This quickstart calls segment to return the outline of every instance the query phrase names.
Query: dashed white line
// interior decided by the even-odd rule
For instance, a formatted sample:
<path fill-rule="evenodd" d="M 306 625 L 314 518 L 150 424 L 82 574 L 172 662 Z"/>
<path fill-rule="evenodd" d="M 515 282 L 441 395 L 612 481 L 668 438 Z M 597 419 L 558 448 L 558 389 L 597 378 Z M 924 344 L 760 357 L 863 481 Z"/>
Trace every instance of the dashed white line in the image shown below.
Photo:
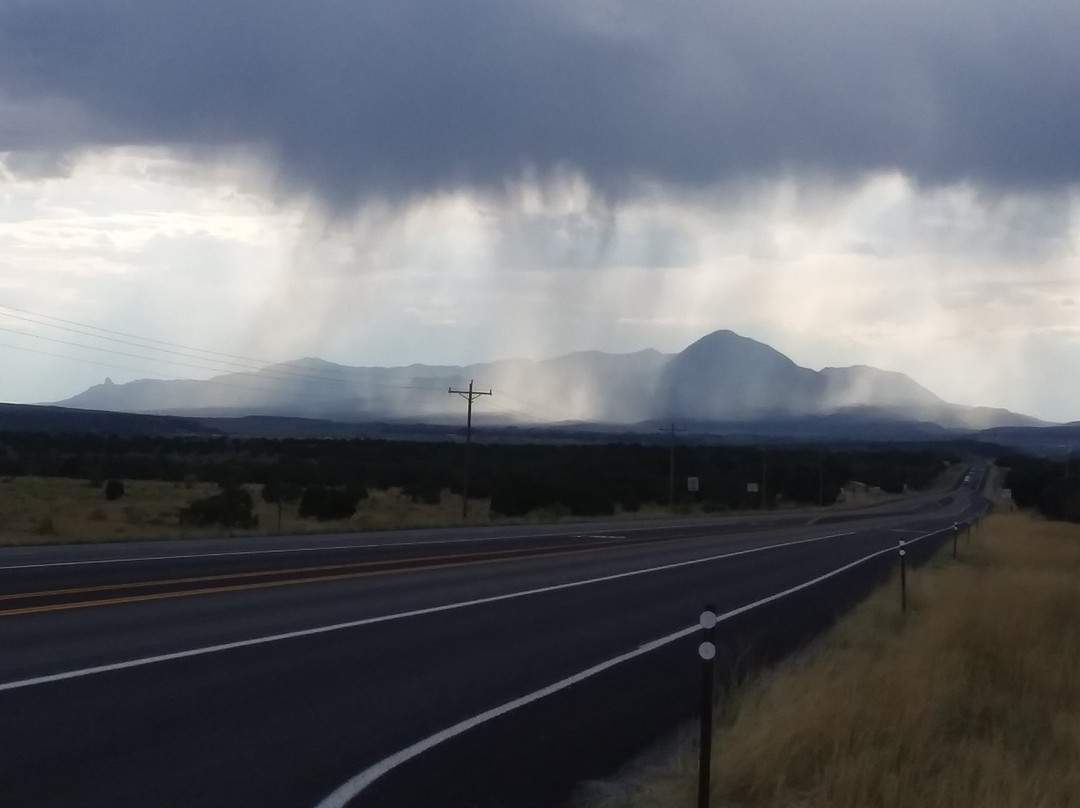
<path fill-rule="evenodd" d="M 0 566 L 0 571 L 62 567 L 85 566 L 171 560 L 191 560 L 207 558 L 235 557 L 328 551 L 383 548 L 392 549 L 404 547 L 431 546 L 503 540 L 549 538 L 578 538 L 584 534 L 563 530 L 553 532 L 525 534 L 509 534 L 449 539 L 425 540 L 285 548 L 162 555 L 157 555 L 18 564 Z M 725 526 L 732 523 L 697 523 L 692 522 L 655 526 L 644 525 L 626 532 L 646 532 L 650 530 L 671 530 L 693 527 Z M 605 535 L 601 538 L 622 539 L 626 536 Z"/>
<path fill-rule="evenodd" d="M 236 557 L 360 549 L 414 547 L 518 539 L 576 537 L 584 534 L 563 529 L 558 531 L 524 534 L 507 534 L 449 539 L 424 540 L 284 548 L 134 556 L 114 558 L 0 565 L 0 571 L 62 567 L 85 566 L 176 560 L 191 560 L 207 558 Z M 732 520 L 723 520 L 714 522 L 690 521 L 678 523 L 649 524 L 643 521 L 640 526 L 624 528 L 623 533 L 637 533 L 660 529 L 671 530 L 692 527 L 698 528 L 719 527 L 751 527 L 755 525 L 765 526 L 770 523 L 748 517 Z M 620 539 L 626 536 L 605 535 L 604 538 Z M 881 514 L 869 514 L 871 518 L 890 515 L 886 512 Z"/>
<path fill-rule="evenodd" d="M 853 534 L 847 532 L 769 545 L 587 579 L 401 612 L 243 640 L 57 673 L 0 684 L 0 692 L 73 679 L 160 663 L 338 631 L 397 620 L 432 614 L 590 585 L 721 560 L 786 547 L 829 540 Z"/>
<path fill-rule="evenodd" d="M 512 539 L 553 538 L 568 535 L 564 533 L 543 533 L 539 534 L 462 538 L 439 540 L 354 544 L 234 551 L 224 551 L 200 553 L 127 557 L 104 559 L 91 559 L 55 562 L 47 562 L 0 566 L 0 571 L 43 568 L 99 565 L 171 560 L 194 560 L 208 558 L 286 554 L 325 551 L 383 548 L 391 549 L 416 546 L 435 546 L 439 545 Z"/>

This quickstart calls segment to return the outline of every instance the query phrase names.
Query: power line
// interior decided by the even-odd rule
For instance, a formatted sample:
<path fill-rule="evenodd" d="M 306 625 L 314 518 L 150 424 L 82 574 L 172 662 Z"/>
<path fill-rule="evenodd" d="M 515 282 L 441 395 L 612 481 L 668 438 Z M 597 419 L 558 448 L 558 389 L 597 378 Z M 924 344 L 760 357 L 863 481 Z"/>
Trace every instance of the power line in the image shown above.
<path fill-rule="evenodd" d="M 555 415 L 548 420 L 553 423 L 560 421 L 570 421 L 577 420 L 564 411 L 559 413 L 548 405 L 542 404 L 538 402 L 526 400 L 500 389 L 500 395 L 508 397 L 526 406 L 535 408 L 545 411 L 549 415 Z M 527 413 L 535 416 L 536 412 Z"/>
<path fill-rule="evenodd" d="M 263 371 L 264 367 L 227 360 L 221 360 L 203 357 L 187 352 L 144 345 L 134 341 L 95 334 L 85 330 L 42 322 L 25 317 L 4 312 L 0 312 L 5 317 L 19 320 L 36 325 L 44 326 L 101 340 L 188 358 L 197 359 L 204 362 L 211 362 L 226 366 L 221 370 L 225 372 L 250 371 Z M 274 371 L 312 380 L 322 380 L 317 377 L 304 374 L 297 374 L 287 371 Z M 210 366 L 203 365 L 205 369 L 218 370 Z"/>
<path fill-rule="evenodd" d="M 493 412 L 502 414 L 512 418 L 517 421 L 525 421 L 533 423 L 542 423 L 534 419 L 537 417 L 532 413 L 521 409 L 490 404 L 489 407 Z"/>
<path fill-rule="evenodd" d="M 162 380 L 168 380 L 161 374 L 153 371 L 105 362 L 99 360 L 82 358 L 40 350 L 34 348 L 6 343 L 0 343 L 0 347 L 32 353 L 38 355 L 79 362 L 97 366 L 129 371 L 134 373 L 138 373 L 162 376 Z"/>
<path fill-rule="evenodd" d="M 221 367 L 205 364 L 207 362 L 226 364 L 223 360 L 219 360 L 197 356 L 89 333 L 13 315 L 0 311 L 0 315 L 47 327 L 60 329 L 95 339 L 101 339 L 151 351 L 158 351 L 198 361 L 187 362 L 156 356 L 135 353 L 34 333 L 28 331 L 0 326 L 0 331 L 59 344 L 152 362 L 228 375 L 238 375 L 269 380 L 289 381 L 294 380 L 352 387 L 356 381 L 329 375 L 314 375 L 276 366 L 272 367 L 244 366 L 237 362 L 235 368 Z M 390 389 L 417 389 L 434 391 L 439 388 L 417 385 L 397 385 L 388 382 L 368 379 L 363 381 L 365 385 Z M 151 342 L 161 342 L 147 338 L 134 337 Z M 63 358 L 73 358 L 55 354 L 45 354 Z M 121 368 L 154 374 L 156 372 Z M 0 305 L 0 309 L 9 307 Z"/>
<path fill-rule="evenodd" d="M 94 366 L 122 370 L 159 377 L 153 381 L 178 381 L 159 372 L 100 360 L 72 356 L 4 342 L 0 342 L 0 347 Z M 253 392 L 270 392 L 273 388 L 256 386 L 225 381 L 219 377 L 214 379 L 194 380 L 199 384 L 206 384 Z M 523 416 L 527 419 L 534 418 L 535 414 L 524 410 L 492 404 L 491 409 L 510 415 Z M 316 395 L 306 392 L 301 395 L 304 400 L 316 402 L 341 402 L 342 399 L 327 395 Z M 434 391 L 434 387 L 399 385 L 392 389 Z M 252 381 L 259 381 L 258 377 L 252 374 L 233 374 L 242 375 Z M 554 422 L 549 422 L 549 428 L 570 428 L 569 426 L 557 427 Z M 646 434 L 639 431 L 627 430 L 628 434 Z M 523 401 L 501 390 L 500 394 Z M 450 391 L 462 393 L 466 391 Z"/>
<path fill-rule="evenodd" d="M 90 333 L 89 331 L 40 321 L 4 312 L 0 312 L 5 317 L 105 341 L 196 360 L 202 363 L 211 362 L 224 367 L 203 364 L 195 365 L 188 363 L 172 363 L 221 373 L 256 372 L 276 375 L 282 378 L 290 377 L 302 380 L 332 383 L 342 383 L 340 379 L 329 376 L 321 376 L 292 370 L 276 366 L 269 368 L 255 364 L 249 364 L 237 361 L 216 359 L 187 352 L 144 345 L 134 341 Z M 27 336 L 50 339 L 29 332 L 4 329 Z M 171 361 L 155 357 L 127 354 L 152 361 Z M 78 343 L 78 346 L 95 350 L 105 350 L 96 346 Z M 152 339 L 143 341 L 156 342 Z M 197 351 L 202 349 L 191 349 Z"/>
<path fill-rule="evenodd" d="M 251 376 L 256 374 L 263 379 L 298 380 L 350 386 L 356 382 L 315 370 L 298 370 L 280 367 L 281 363 L 248 356 L 211 350 L 103 327 L 0 303 L 0 315 L 32 324 L 145 350 L 163 353 L 196 361 L 185 362 L 109 349 L 80 342 L 71 342 L 14 329 L 1 329 L 15 334 L 85 349 L 106 352 L 150 362 L 167 364 L 218 373 Z M 525 405 L 526 409 L 507 409 L 496 406 L 499 411 L 549 423 L 579 420 L 567 411 L 556 411 L 550 405 L 528 400 L 501 390 L 499 394 Z M 402 385 L 365 378 L 361 383 L 366 386 L 388 389 L 434 390 L 439 388 L 420 385 Z M 166 374 L 101 362 L 96 362 L 102 366 L 162 376 Z M 38 352 L 46 355 L 88 363 L 94 362 L 62 355 Z M 206 362 L 226 367 L 217 367 Z"/>
<path fill-rule="evenodd" d="M 6 305 L 0 304 L 0 315 L 30 323 L 142 349 L 175 355 L 203 362 L 211 362 L 222 365 L 233 365 L 233 368 L 220 368 L 208 365 L 183 365 L 189 367 L 221 373 L 257 372 L 263 375 L 286 377 L 344 385 L 348 383 L 337 376 L 322 374 L 317 371 L 309 372 L 279 367 L 283 363 L 235 354 L 224 353 L 124 332 Z M 404 389 L 438 389 L 403 385 L 391 385 L 384 382 L 367 382 L 377 386 Z M 166 362 L 170 360 L 140 355 L 121 354 L 156 362 Z M 198 352 L 240 361 L 227 361 L 196 355 Z M 44 338 L 28 332 L 7 329 L 13 333 L 39 338 Z M 98 331 L 127 338 L 121 339 L 95 334 L 89 331 Z M 66 343 L 94 350 L 104 349 L 81 343 Z M 79 328 L 70 328 L 39 320 L 52 320 Z M 8 313 L 12 311 L 41 319 L 37 320 Z M 163 345 L 183 350 L 175 350 L 153 347 L 155 345 Z M 139 343 L 152 343 L 147 346 Z"/>
<path fill-rule="evenodd" d="M 169 364 L 202 370 L 216 370 L 203 365 L 199 365 L 137 354 L 75 342 L 0 326 L 0 331 L 59 344 L 133 358 L 159 363 Z"/>
<path fill-rule="evenodd" d="M 343 378 L 339 375 L 294 370 L 263 359 L 211 350 L 107 328 L 0 303 L 0 316 L 97 340 L 168 355 L 178 359 L 132 352 L 0 326 L 0 331 L 84 350 L 90 350 L 156 364 L 200 370 L 235 377 L 230 382 L 219 378 L 197 380 L 201 383 L 254 391 L 275 389 L 271 387 L 237 383 L 235 376 L 254 383 L 293 380 L 337 385 L 348 389 L 371 388 L 436 391 L 436 387 L 423 385 L 394 384 L 387 380 Z M 548 405 L 524 399 L 500 389 L 500 394 L 525 405 L 526 409 L 493 406 L 495 410 L 532 421 L 552 423 L 578 420 L 566 411 L 558 412 Z M 160 377 L 164 381 L 172 380 L 165 373 L 10 344 L 3 344 L 4 347 L 50 357 Z M 337 400 L 331 396 L 314 396 L 305 390 L 301 395 L 310 400 Z M 342 366 L 346 372 L 361 369 Z"/>
<path fill-rule="evenodd" d="M 0 304 L 0 309 L 18 312 L 43 319 L 50 320 L 119 336 L 156 344 L 224 357 L 231 359 L 237 359 L 258 364 L 276 364 L 270 360 L 259 359 L 247 356 L 225 353 L 142 336 L 115 330 L 45 314 L 3 304 Z"/>
<path fill-rule="evenodd" d="M 168 382 L 181 381 L 166 376 L 158 372 L 124 365 L 44 351 L 29 347 L 0 342 L 0 348 L 5 348 L 71 361 L 97 366 L 128 371 L 141 374 L 146 374 L 159 377 L 152 380 Z M 191 380 L 199 384 L 205 384 L 255 392 L 271 392 L 272 388 L 255 386 L 224 381 L 220 377 L 215 379 Z M 327 395 L 316 395 L 306 392 L 300 395 L 306 400 L 320 402 L 339 402 L 343 399 Z M 435 388 L 408 388 L 413 389 L 431 390 Z M 253 376 L 249 376 L 252 380 L 258 380 Z"/>

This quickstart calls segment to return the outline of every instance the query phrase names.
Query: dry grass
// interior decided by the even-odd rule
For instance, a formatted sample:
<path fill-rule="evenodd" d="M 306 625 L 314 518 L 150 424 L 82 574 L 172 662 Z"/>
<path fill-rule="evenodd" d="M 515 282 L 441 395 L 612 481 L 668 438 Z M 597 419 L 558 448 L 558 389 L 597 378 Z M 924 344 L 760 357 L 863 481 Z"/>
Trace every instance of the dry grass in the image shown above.
<path fill-rule="evenodd" d="M 1080 805 L 1080 527 L 1046 522 L 1019 513 L 991 517 L 962 551 L 961 564 L 941 561 L 913 573 L 912 609 L 906 619 L 897 614 L 896 589 L 882 589 L 808 651 L 744 688 L 722 722 L 716 742 L 714 804 L 728 808 L 955 808 L 1057 808 Z M 696 805 L 696 747 L 686 741 L 647 770 L 636 769 L 598 800 L 604 808 L 689 808 Z"/>
<path fill-rule="evenodd" d="M 219 492 L 213 483 L 179 483 L 160 481 L 124 481 L 126 496 L 115 502 L 106 502 L 102 488 L 88 485 L 86 480 L 19 476 L 0 478 L 0 545 L 211 537 L 224 535 L 264 535 L 274 533 L 324 533 L 416 527 L 456 526 L 461 524 L 461 497 L 445 491 L 438 506 L 414 502 L 396 489 L 371 491 L 370 497 L 360 503 L 356 514 L 348 519 L 321 522 L 299 517 L 296 502 L 284 504 L 279 521 L 278 505 L 262 502 L 260 485 L 245 485 L 252 495 L 260 526 L 253 530 L 230 530 L 181 526 L 176 513 L 190 502 Z M 505 519 L 492 516 L 487 499 L 470 500 L 470 524 L 548 523 L 590 521 L 559 507 L 540 509 L 523 518 Z M 649 519 L 671 517 L 671 510 L 651 503 L 632 513 L 616 512 L 616 518 Z M 701 509 L 688 506 L 677 512 L 686 515 L 698 515 Z M 951 483 L 952 470 L 945 473 L 936 488 Z M 850 503 L 846 506 L 872 504 L 871 499 Z"/>
<path fill-rule="evenodd" d="M 124 540 L 129 538 L 160 537 L 178 532 L 176 510 L 192 499 L 208 496 L 216 490 L 216 486 L 196 483 L 190 487 L 166 482 L 125 482 L 126 495 L 113 503 L 106 501 L 102 487 L 92 487 L 84 480 L 55 478 L 15 477 L 0 479 L 0 544 L 23 544 L 102 539 Z"/>
<path fill-rule="evenodd" d="M 177 512 L 192 501 L 218 493 L 218 486 L 209 482 L 188 484 L 157 481 L 125 481 L 125 496 L 114 502 L 106 502 L 102 487 L 90 487 L 85 480 L 57 478 L 17 477 L 0 479 L 0 544 L 28 544 L 85 541 L 174 538 L 231 535 L 260 535 L 279 531 L 277 504 L 263 503 L 258 485 L 245 486 L 252 495 L 259 520 L 259 529 L 225 531 L 220 528 L 194 528 L 178 524 Z M 461 498 L 446 494 L 439 506 L 415 503 L 394 489 L 374 492 L 362 502 L 353 518 L 321 522 L 299 517 L 296 502 L 282 506 L 280 530 L 288 533 L 325 532 L 416 526 L 430 526 L 460 523 Z M 470 521 L 489 522 L 487 502 L 479 501 L 470 503 Z"/>
<path fill-rule="evenodd" d="M 17 477 L 0 479 L 0 545 L 211 537 L 224 535 L 264 535 L 274 533 L 321 533 L 461 525 L 461 497 L 445 491 L 438 506 L 414 502 L 396 489 L 371 491 L 369 498 L 361 501 L 355 515 L 349 519 L 322 521 L 300 518 L 296 501 L 282 505 L 280 524 L 277 505 L 262 501 L 258 484 L 245 486 L 252 495 L 260 527 L 252 530 L 231 530 L 180 526 L 176 513 L 193 500 L 219 493 L 218 485 L 210 483 L 178 483 L 158 481 L 125 481 L 125 496 L 114 502 L 106 502 L 102 487 L 90 487 L 84 479 Z M 529 521 L 545 522 L 582 521 L 564 509 L 549 509 L 530 514 L 528 519 L 493 519 L 487 500 L 470 500 L 469 524 L 490 524 Z M 671 515 L 666 509 L 648 506 L 633 514 L 616 514 L 620 517 L 654 518 Z"/>

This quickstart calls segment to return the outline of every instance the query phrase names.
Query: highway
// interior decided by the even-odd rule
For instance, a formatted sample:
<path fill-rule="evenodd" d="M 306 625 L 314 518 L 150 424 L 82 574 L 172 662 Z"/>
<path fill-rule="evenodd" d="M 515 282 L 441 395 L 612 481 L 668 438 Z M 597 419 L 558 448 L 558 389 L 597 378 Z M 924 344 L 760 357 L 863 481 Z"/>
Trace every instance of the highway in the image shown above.
<path fill-rule="evenodd" d="M 378 806 L 503 808 L 562 805 L 581 781 L 607 775 L 693 714 L 699 673 L 693 624 L 706 601 L 725 613 L 768 600 L 720 623 L 721 667 L 768 661 L 794 647 L 861 596 L 893 567 L 898 540 L 915 541 L 913 556 L 932 551 L 936 532 L 982 513 L 977 485 L 860 511 L 393 532 L 369 534 L 2 549 L 0 559 L 0 806 L 43 806 Z"/>

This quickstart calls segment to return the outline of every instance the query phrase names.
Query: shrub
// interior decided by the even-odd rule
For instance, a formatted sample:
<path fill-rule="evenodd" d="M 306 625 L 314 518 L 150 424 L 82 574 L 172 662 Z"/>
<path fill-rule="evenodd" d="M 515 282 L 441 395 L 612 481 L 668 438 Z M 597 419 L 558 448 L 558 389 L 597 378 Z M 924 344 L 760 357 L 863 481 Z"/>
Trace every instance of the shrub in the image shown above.
<path fill-rule="evenodd" d="M 105 497 L 108 501 L 115 501 L 123 497 L 125 493 L 125 488 L 121 480 L 115 479 L 110 479 L 105 485 L 104 491 Z"/>
<path fill-rule="evenodd" d="M 57 471 L 58 475 L 63 477 L 76 478 L 82 476 L 83 470 L 83 458 L 80 456 L 72 456 L 66 458 L 61 462 Z"/>
<path fill-rule="evenodd" d="M 321 521 L 348 518 L 355 514 L 359 497 L 356 491 L 351 492 L 344 489 L 319 486 L 310 486 L 303 492 L 299 507 L 299 516 L 307 518 L 315 518 Z"/>
<path fill-rule="evenodd" d="M 507 517 L 522 516 L 535 509 L 553 505 L 557 501 L 551 489 L 535 476 L 518 472 L 511 472 L 496 479 L 492 487 L 490 506 L 491 511 Z"/>
<path fill-rule="evenodd" d="M 261 497 L 266 503 L 291 502 L 298 500 L 302 493 L 302 488 L 298 485 L 291 483 L 283 483 L 275 481 L 264 484 L 261 491 Z"/>
<path fill-rule="evenodd" d="M 224 527 L 251 528 L 258 526 L 258 517 L 252 513 L 253 501 L 250 493 L 240 487 L 231 487 L 222 490 L 219 494 L 193 501 L 179 512 L 179 520 L 182 525 L 200 526 L 219 525 Z"/>
<path fill-rule="evenodd" d="M 133 525 L 141 525 L 146 523 L 149 517 L 149 513 L 143 508 L 130 505 L 123 508 L 123 512 L 127 522 Z"/>
<path fill-rule="evenodd" d="M 440 505 L 442 493 L 440 483 L 430 480 L 412 482 L 406 485 L 402 489 L 402 494 L 410 498 L 411 501 L 430 505 Z"/>
<path fill-rule="evenodd" d="M 572 514 L 576 516 L 614 515 L 617 496 L 594 487 L 588 486 L 568 486 L 558 494 L 557 500 L 568 506 Z"/>

